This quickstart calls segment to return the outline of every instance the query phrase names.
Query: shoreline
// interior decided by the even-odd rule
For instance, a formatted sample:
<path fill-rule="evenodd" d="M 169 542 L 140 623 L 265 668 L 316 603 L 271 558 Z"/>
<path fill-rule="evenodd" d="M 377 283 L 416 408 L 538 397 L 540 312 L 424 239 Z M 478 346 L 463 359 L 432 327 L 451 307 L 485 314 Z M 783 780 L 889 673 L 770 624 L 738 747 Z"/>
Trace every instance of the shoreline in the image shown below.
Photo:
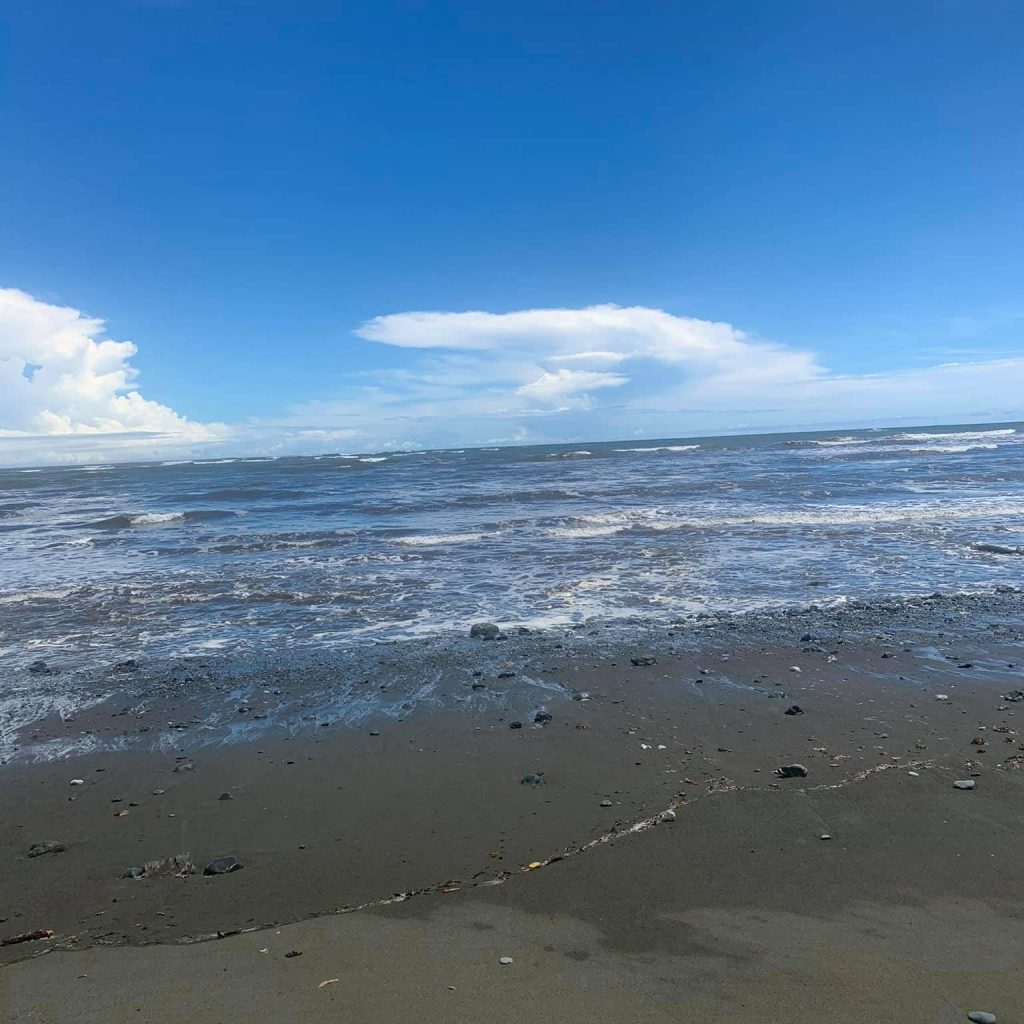
<path fill-rule="evenodd" d="M 1011 893 L 1024 876 L 1024 834 L 1015 808 L 1024 794 L 1024 704 L 1002 697 L 1024 687 L 1020 593 L 712 620 L 662 631 L 595 627 L 496 640 L 442 639 L 410 646 L 382 644 L 344 657 L 259 666 L 205 658 L 117 673 L 118 691 L 66 722 L 53 715 L 22 735 L 19 758 L 1 767 L 6 822 L 0 853 L 8 891 L 0 936 L 51 928 L 54 937 L 0 948 L 14 1021 L 136 1019 L 103 989 L 57 1016 L 45 979 L 101 978 L 139 971 L 119 987 L 163 1019 L 145 991 L 178 965 L 192 978 L 210 961 L 228 969 L 199 993 L 220 1020 L 270 1019 L 270 1010 L 233 1015 L 237 968 L 260 991 L 259 961 L 284 958 L 281 934 L 305 956 L 289 970 L 304 986 L 286 990 L 305 1013 L 342 992 L 374 1020 L 369 1004 L 390 985 L 407 997 L 455 946 L 484 958 L 468 968 L 483 1000 L 466 1004 L 466 1020 L 507 983 L 482 943 L 491 931 L 516 936 L 515 967 L 549 1002 L 526 1001 L 538 1019 L 562 1019 L 572 1008 L 556 990 L 574 984 L 599 962 L 610 972 L 639 970 L 647 988 L 604 993 L 631 1020 L 676 1020 L 649 958 L 691 980 L 681 1006 L 738 1020 L 809 1020 L 821 1007 L 816 981 L 791 978 L 777 951 L 806 966 L 816 947 L 793 946 L 793 928 L 817 935 L 823 948 L 857 938 L 857 907 L 872 905 L 879 949 L 906 958 L 908 920 L 930 931 L 925 943 L 961 943 L 950 909 L 967 900 L 976 943 L 1024 955 Z M 386 940 L 387 957 L 321 992 L 306 972 L 341 941 L 357 961 Z M 742 944 L 745 929 L 760 938 L 741 955 L 778 1004 L 780 1017 L 756 1017 L 732 954 L 710 956 L 704 946 Z M 867 958 L 847 993 L 848 1021 L 876 1008 Z M 197 870 L 186 877 L 124 877 L 130 868 L 186 854 Z M 932 998 L 918 975 L 886 989 L 890 998 Z M 203 866 L 224 855 L 237 858 L 243 869 L 205 878 Z M 1023 988 L 1010 968 L 993 985 L 1008 997 Z M 391 979 L 391 957 L 415 962 L 407 978 Z M 28 858 L 31 844 L 61 842 L 67 850 Z M 777 767 L 804 764 L 807 778 L 777 778 Z M 544 946 L 566 944 L 587 957 L 548 956 Z M 322 979 L 345 976 L 349 952 Z M 94 747 L 67 756 L 83 733 Z M 31 759 L 26 752 L 60 750 L 66 756 Z M 974 793 L 952 788 L 959 778 L 976 781 Z M 511 1006 L 494 1019 L 519 1020 Z"/>

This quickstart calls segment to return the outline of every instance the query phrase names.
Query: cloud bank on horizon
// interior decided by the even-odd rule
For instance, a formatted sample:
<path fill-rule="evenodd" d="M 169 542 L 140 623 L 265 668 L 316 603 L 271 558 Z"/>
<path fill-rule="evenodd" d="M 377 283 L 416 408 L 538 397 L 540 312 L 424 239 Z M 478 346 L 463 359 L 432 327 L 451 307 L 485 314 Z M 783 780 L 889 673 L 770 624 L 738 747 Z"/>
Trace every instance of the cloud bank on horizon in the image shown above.
<path fill-rule="evenodd" d="M 243 424 L 202 423 L 143 396 L 131 361 L 138 351 L 133 343 L 106 339 L 103 321 L 72 308 L 48 304 L 16 289 L 0 289 L 0 465 L 25 465 L 246 454 L 309 454 L 345 447 L 366 450 L 681 436 L 741 431 L 838 428 L 891 423 L 1006 421 L 1024 418 L 1024 358 L 970 361 L 857 375 L 831 373 L 815 353 L 757 338 L 727 323 L 677 316 L 658 309 L 605 304 L 578 309 L 535 309 L 511 312 L 406 312 L 375 317 L 355 329 L 361 341 L 406 350 L 405 366 L 353 374 L 343 393 L 313 397 L 273 418 L 255 418 Z"/>

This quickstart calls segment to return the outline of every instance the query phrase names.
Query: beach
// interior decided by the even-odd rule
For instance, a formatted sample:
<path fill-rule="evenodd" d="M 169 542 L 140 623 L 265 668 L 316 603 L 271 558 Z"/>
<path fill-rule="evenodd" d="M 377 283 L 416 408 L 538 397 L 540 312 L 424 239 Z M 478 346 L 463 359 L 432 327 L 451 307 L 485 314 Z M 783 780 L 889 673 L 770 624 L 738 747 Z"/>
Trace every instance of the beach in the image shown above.
<path fill-rule="evenodd" d="M 65 720 L 54 714 L 25 727 L 4 767 L 3 937 L 49 929 L 53 936 L 2 947 L 4 1012 L 11 1021 L 299 1020 L 317 1013 L 359 1019 L 860 1021 L 865 1019 L 962 1020 L 970 1009 L 1009 1014 L 1022 1003 L 1019 889 L 1024 879 L 1020 713 L 1020 594 L 1004 593 L 855 603 L 844 608 L 701 617 L 673 626 L 619 623 L 537 631 L 505 625 L 500 639 L 448 638 L 382 644 L 305 661 L 195 658 L 101 670 L 76 685 L 112 688 L 107 696 Z M 344 720 L 361 691 L 374 691 L 373 713 Z M 236 858 L 239 870 L 204 876 L 203 868 L 220 857 Z M 65 850 L 27 856 L 37 843 L 59 843 Z"/>

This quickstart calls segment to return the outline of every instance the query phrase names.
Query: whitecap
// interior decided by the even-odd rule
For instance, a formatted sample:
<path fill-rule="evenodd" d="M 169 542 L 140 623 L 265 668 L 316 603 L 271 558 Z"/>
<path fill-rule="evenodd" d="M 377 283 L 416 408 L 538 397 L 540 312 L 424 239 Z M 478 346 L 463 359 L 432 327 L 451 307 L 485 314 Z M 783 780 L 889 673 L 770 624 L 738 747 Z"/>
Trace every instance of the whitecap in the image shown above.
<path fill-rule="evenodd" d="M 445 534 L 412 536 L 398 539 L 398 543 L 414 546 L 427 546 L 477 542 L 483 540 L 485 535 L 481 533 L 465 533 L 463 534 Z M 493 532 L 487 536 L 496 536 Z"/>

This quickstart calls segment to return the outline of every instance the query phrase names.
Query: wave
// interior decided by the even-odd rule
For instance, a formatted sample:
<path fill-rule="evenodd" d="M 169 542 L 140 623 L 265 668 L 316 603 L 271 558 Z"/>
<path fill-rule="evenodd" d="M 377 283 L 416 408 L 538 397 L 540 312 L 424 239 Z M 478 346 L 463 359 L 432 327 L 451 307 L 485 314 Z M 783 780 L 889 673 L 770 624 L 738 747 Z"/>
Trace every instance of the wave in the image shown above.
<path fill-rule="evenodd" d="M 575 450 L 575 451 L 551 453 L 546 456 L 548 458 L 561 458 L 566 459 L 587 457 L 592 456 L 593 452 L 586 450 Z"/>
<path fill-rule="evenodd" d="M 616 452 L 630 453 L 680 452 L 689 451 L 700 449 L 700 445 L 695 444 L 691 445 L 681 445 L 669 446 L 647 447 L 623 448 L 612 449 Z"/>
<path fill-rule="evenodd" d="M 957 506 L 947 503 L 909 506 L 830 506 L 796 509 L 786 512 L 767 512 L 753 511 L 749 514 L 725 516 L 712 514 L 702 517 L 682 516 L 673 510 L 656 508 L 592 514 L 572 518 L 563 525 L 546 530 L 544 535 L 556 537 L 606 536 L 633 529 L 660 532 L 674 530 L 757 526 L 774 527 L 802 526 L 809 527 L 853 526 L 905 522 L 918 522 L 1013 517 L 1024 515 L 1024 501 L 996 503 L 983 499 Z"/>
<path fill-rule="evenodd" d="M 485 535 L 484 533 L 463 533 L 457 534 L 423 535 L 398 538 L 397 542 L 404 545 L 417 546 L 429 546 L 479 542 L 486 536 L 497 536 L 493 533 Z"/>
<path fill-rule="evenodd" d="M 924 432 L 916 433 L 903 433 L 896 435 L 892 435 L 886 440 L 911 441 L 917 442 L 924 441 L 935 441 L 939 440 L 962 441 L 980 440 L 986 438 L 1011 436 L 1018 432 L 1013 428 L 1000 428 L 1002 429 L 937 433 Z"/>
<path fill-rule="evenodd" d="M 104 529 L 125 529 L 135 527 L 165 525 L 173 523 L 210 520 L 231 517 L 239 514 L 231 510 L 207 510 L 171 511 L 115 515 L 86 524 L 91 528 Z"/>
<path fill-rule="evenodd" d="M 978 444 L 940 445 L 910 448 L 905 450 L 913 453 L 928 454 L 961 453 L 973 451 L 988 450 L 995 450 L 1001 447 L 997 444 L 991 443 L 980 443 Z"/>
<path fill-rule="evenodd" d="M 357 461 L 364 463 L 378 463 L 388 461 L 388 457 L 384 456 L 379 456 L 375 457 L 359 457 Z"/>

